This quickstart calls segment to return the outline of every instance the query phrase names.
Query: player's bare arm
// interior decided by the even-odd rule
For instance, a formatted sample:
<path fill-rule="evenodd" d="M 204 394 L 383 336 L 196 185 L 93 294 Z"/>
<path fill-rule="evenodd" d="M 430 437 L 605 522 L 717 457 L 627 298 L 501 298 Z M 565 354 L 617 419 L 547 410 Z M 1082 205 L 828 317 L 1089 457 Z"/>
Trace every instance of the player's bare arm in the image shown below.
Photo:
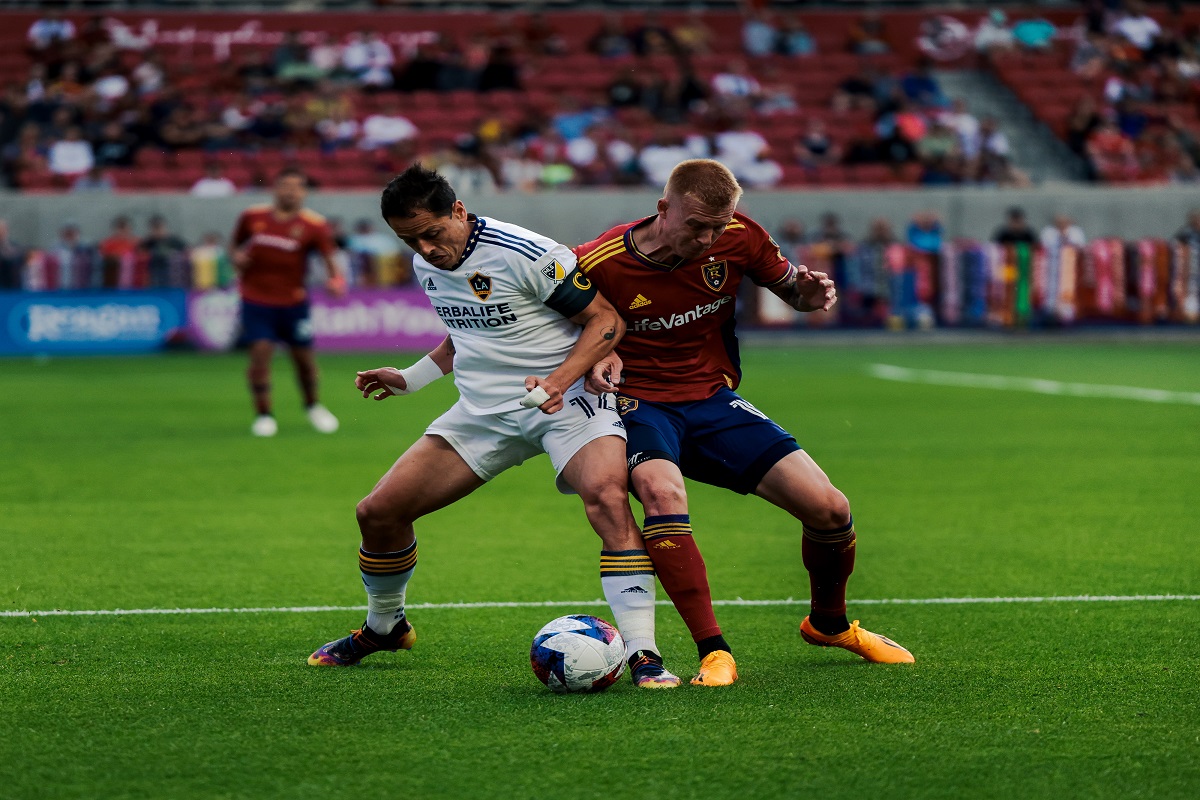
<path fill-rule="evenodd" d="M 583 327 L 580 336 L 561 366 L 544 379 L 534 376 L 527 377 L 525 384 L 528 391 L 540 386 L 550 397 L 538 407 L 543 413 L 552 414 L 564 407 L 562 392 L 590 370 L 591 366 L 612 353 L 625 331 L 625 324 L 611 304 L 598 293 L 584 310 L 569 319 Z"/>
<path fill-rule="evenodd" d="M 322 259 L 325 264 L 328 275 L 325 285 L 326 291 L 332 296 L 336 298 L 343 297 L 347 291 L 346 281 L 338 269 L 334 260 L 329 254 L 322 254 Z"/>
<path fill-rule="evenodd" d="M 447 336 L 439 345 L 424 358 L 412 366 L 403 370 L 392 367 L 377 368 L 356 373 L 355 385 L 365 398 L 373 396 L 376 401 L 389 397 L 411 394 L 436 379 L 451 372 L 453 368 L 454 347 L 451 337 Z"/>
<path fill-rule="evenodd" d="M 598 395 L 618 391 L 622 379 L 623 361 L 615 350 L 593 365 L 587 376 L 585 382 L 585 388 L 590 392 Z"/>
<path fill-rule="evenodd" d="M 797 311 L 808 312 L 819 310 L 828 311 L 836 301 L 836 289 L 833 281 L 826 273 L 810 271 L 803 267 L 798 267 L 782 282 L 770 288 L 773 293 Z"/>

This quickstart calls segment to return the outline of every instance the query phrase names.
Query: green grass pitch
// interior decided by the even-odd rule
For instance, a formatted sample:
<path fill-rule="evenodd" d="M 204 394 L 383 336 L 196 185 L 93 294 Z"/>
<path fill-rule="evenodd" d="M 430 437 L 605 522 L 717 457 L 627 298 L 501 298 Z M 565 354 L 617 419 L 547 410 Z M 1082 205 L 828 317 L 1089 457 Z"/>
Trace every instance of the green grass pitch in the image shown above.
<path fill-rule="evenodd" d="M 1200 362 L 1195 344 L 1025 344 L 1009 346 L 825 347 L 818 343 L 746 352 L 743 395 L 794 433 L 851 499 L 860 536 L 850 614 L 911 648 L 918 660 L 911 668 L 868 665 L 841 651 L 807 647 L 797 633 L 802 606 L 721 606 L 717 611 L 738 658 L 743 680 L 728 689 L 637 693 L 627 680 L 600 696 L 553 696 L 533 678 L 526 659 L 531 636 L 552 616 L 601 608 L 425 609 L 410 614 L 421 637 L 412 653 L 379 654 L 357 669 L 313 669 L 304 663 L 311 650 L 362 622 L 358 611 L 137 616 L 0 617 L 0 798 L 523 798 L 865 798 L 1194 798 L 1200 796 L 1200 603 L 1193 600 L 945 605 L 855 605 L 855 599 L 1200 594 L 1200 407 L 888 382 L 867 375 L 870 364 L 1199 392 Z M 455 396 L 449 380 L 408 398 L 366 402 L 351 387 L 354 369 L 410 361 L 409 355 L 322 355 L 324 399 L 344 424 L 336 436 L 319 436 L 304 421 L 286 360 L 275 361 L 278 438 L 253 440 L 240 355 L 0 361 L 0 610 L 361 606 L 353 507 L 394 459 Z M 541 456 L 418 525 L 421 556 L 409 603 L 598 599 L 598 545 L 575 499 L 555 494 L 548 460 Z M 797 523 L 761 501 L 693 485 L 692 516 L 717 599 L 807 598 Z M 673 608 L 658 608 L 659 640 L 669 667 L 690 677 L 696 653 Z"/>

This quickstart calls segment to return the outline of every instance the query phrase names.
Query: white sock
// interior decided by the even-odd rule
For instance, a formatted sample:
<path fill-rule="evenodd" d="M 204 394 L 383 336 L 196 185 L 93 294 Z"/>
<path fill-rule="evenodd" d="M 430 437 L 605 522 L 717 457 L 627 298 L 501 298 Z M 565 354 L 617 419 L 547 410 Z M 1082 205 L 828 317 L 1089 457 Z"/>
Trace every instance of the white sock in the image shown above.
<path fill-rule="evenodd" d="M 616 624 L 626 644 L 626 659 L 639 650 L 647 650 L 659 653 L 655 640 L 655 578 L 650 560 L 645 550 L 631 551 L 606 551 L 601 553 L 601 582 L 605 597 L 613 613 Z"/>
<path fill-rule="evenodd" d="M 397 624 L 405 618 L 404 610 L 406 587 L 415 569 L 417 552 L 415 542 L 404 550 L 390 553 L 371 553 L 360 549 L 360 569 L 368 600 L 368 610 L 366 624 L 372 631 L 382 635 L 390 634 Z"/>

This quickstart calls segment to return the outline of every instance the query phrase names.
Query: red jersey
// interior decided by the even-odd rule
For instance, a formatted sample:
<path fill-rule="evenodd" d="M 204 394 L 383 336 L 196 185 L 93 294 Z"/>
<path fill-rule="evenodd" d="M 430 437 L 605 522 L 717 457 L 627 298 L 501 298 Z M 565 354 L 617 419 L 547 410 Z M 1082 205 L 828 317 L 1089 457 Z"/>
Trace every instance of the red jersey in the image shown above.
<path fill-rule="evenodd" d="M 248 246 L 249 263 L 241 275 L 241 296 L 250 302 L 273 306 L 290 306 L 305 302 L 308 255 L 313 249 L 331 259 L 335 247 L 329 227 L 321 215 L 304 208 L 290 216 L 279 218 L 272 206 L 256 206 L 244 211 L 239 218 L 233 237 L 236 246 Z"/>
<path fill-rule="evenodd" d="M 741 376 L 734 317 L 736 297 L 744 275 L 760 286 L 772 286 L 785 280 L 794 270 L 767 232 L 750 218 L 735 212 L 733 221 L 703 256 L 672 265 L 652 260 L 638 250 L 632 239 L 633 229 L 649 223 L 653 217 L 616 227 L 594 240 L 574 248 L 580 268 L 617 310 L 628 326 L 616 350 L 624 362 L 625 382 L 620 392 L 651 401 L 691 401 L 709 398 L 723 385 L 736 390 Z"/>

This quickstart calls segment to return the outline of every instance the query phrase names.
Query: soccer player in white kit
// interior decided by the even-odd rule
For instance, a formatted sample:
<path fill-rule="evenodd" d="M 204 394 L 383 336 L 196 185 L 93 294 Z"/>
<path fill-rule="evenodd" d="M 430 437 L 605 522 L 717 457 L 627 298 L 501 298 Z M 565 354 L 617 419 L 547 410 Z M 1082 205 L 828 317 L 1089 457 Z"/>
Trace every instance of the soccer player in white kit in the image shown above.
<path fill-rule="evenodd" d="M 414 273 L 450 334 L 422 360 L 404 370 L 382 368 L 359 372 L 355 384 L 365 397 L 380 399 L 414 392 L 452 370 L 460 398 L 395 463 L 356 509 L 362 540 L 358 561 L 368 598 L 368 616 L 361 628 L 316 650 L 308 659 L 315 666 L 349 666 L 378 650 L 410 650 L 417 636 L 404 611 L 406 588 L 416 566 L 417 550 L 413 522 L 468 495 L 504 470 L 544 451 L 551 457 L 559 492 L 580 494 L 590 524 L 602 540 L 601 584 L 625 643 L 634 684 L 644 688 L 671 688 L 681 682 L 664 668 L 654 638 L 655 575 L 628 503 L 624 429 L 610 396 L 588 394 L 582 376 L 613 349 L 625 330 L 619 315 L 577 268 L 574 254 L 564 245 L 518 226 L 468 213 L 444 177 L 416 164 L 388 183 L 381 200 L 383 218 L 415 253 Z"/>

